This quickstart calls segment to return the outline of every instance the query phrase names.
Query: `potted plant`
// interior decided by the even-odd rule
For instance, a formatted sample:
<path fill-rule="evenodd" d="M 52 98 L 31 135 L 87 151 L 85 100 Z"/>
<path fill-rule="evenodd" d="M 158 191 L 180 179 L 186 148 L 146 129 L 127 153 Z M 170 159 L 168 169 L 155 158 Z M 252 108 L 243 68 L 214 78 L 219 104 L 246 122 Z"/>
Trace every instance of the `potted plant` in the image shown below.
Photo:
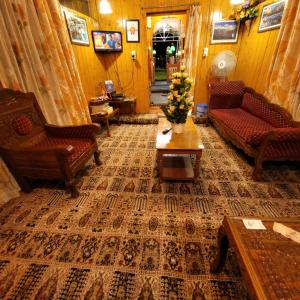
<path fill-rule="evenodd" d="M 172 73 L 172 83 L 170 86 L 170 92 L 168 96 L 168 101 L 167 105 L 163 106 L 162 109 L 168 121 L 172 124 L 173 132 L 176 133 L 183 133 L 183 126 L 186 121 L 188 113 L 194 106 L 193 100 L 189 92 L 191 91 L 192 82 L 189 78 L 187 73 L 185 73 L 185 67 L 181 65 L 180 72 Z"/>
<path fill-rule="evenodd" d="M 244 23 L 247 29 L 248 33 L 249 34 L 252 22 L 252 20 L 258 16 L 259 10 L 257 6 L 259 2 L 259 0 L 246 0 L 245 3 L 239 6 L 236 11 L 236 20 L 240 22 L 242 24 Z"/>

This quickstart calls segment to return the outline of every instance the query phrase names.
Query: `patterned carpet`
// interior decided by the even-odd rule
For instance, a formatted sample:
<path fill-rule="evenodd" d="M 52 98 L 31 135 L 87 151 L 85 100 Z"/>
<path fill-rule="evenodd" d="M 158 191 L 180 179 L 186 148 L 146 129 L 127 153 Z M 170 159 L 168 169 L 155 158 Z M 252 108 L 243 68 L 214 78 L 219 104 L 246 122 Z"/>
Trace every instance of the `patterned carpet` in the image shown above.
<path fill-rule="evenodd" d="M 112 126 L 112 138 L 105 138 L 105 131 L 99 138 L 103 166 L 97 167 L 92 163 L 80 174 L 81 196 L 77 199 L 69 199 L 64 190 L 54 186 L 42 187 L 40 182 L 34 192 L 13 200 L 0 208 L 0 299 L 159 299 L 246 299 L 246 293 L 232 251 L 223 273 L 216 275 L 209 274 L 210 247 L 216 245 L 216 234 L 224 215 L 243 216 L 300 216 L 300 172 L 296 165 L 268 164 L 264 182 L 252 182 L 251 177 L 251 166 L 243 154 L 225 143 L 212 127 L 200 127 L 205 147 L 202 159 L 200 179 L 193 183 L 158 182 L 155 164 L 155 141 L 157 125 L 147 125 L 130 125 Z"/>

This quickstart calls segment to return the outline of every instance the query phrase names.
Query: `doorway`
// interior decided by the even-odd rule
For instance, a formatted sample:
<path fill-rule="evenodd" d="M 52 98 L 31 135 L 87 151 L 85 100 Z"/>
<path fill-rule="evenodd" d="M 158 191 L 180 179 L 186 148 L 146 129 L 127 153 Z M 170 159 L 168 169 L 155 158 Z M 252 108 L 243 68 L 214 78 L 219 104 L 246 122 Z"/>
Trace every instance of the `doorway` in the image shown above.
<path fill-rule="evenodd" d="M 150 93 L 150 106 L 159 106 L 167 103 L 167 98 L 169 91 L 169 87 L 171 79 L 171 75 L 179 69 L 181 60 L 183 56 L 184 51 L 183 51 L 186 26 L 186 12 L 166 14 L 152 14 L 147 17 L 148 42 L 149 80 L 151 82 Z"/>

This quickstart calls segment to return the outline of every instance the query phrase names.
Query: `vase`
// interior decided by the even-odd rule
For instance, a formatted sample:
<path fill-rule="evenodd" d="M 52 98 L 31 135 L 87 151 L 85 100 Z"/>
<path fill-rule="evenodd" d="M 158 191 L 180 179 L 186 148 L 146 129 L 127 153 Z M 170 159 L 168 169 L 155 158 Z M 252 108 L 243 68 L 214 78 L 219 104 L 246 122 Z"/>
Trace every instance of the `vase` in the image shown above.
<path fill-rule="evenodd" d="M 184 128 L 184 123 L 172 123 L 172 127 L 173 133 L 179 134 L 183 132 Z"/>
<path fill-rule="evenodd" d="M 247 34 L 249 35 L 251 28 L 252 23 L 252 19 L 249 19 L 245 21 L 245 25 Z"/>

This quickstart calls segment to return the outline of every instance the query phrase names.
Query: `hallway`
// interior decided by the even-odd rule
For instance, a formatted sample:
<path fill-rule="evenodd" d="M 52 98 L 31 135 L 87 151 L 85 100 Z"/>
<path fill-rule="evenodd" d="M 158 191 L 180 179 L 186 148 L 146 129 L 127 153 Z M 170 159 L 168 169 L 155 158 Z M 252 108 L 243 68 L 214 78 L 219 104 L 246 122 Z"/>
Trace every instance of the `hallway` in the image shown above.
<path fill-rule="evenodd" d="M 151 87 L 151 92 L 150 101 L 151 105 L 160 105 L 167 104 L 167 98 L 169 91 L 169 83 L 166 81 L 154 81 Z"/>

